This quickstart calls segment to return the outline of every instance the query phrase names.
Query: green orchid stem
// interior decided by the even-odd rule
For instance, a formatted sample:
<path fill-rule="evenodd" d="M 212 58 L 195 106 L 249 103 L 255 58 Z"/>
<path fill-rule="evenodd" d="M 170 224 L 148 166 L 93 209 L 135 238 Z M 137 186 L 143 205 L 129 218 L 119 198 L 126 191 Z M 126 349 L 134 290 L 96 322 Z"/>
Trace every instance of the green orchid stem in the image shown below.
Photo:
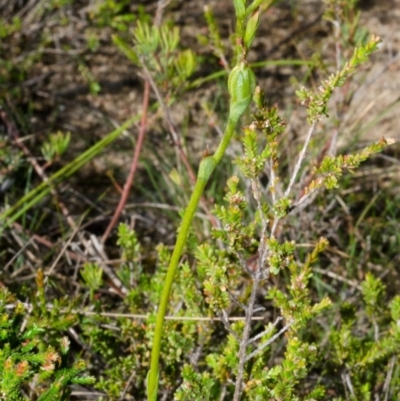
<path fill-rule="evenodd" d="M 183 218 L 178 234 L 175 246 L 169 264 L 161 296 L 157 317 L 152 350 L 150 370 L 148 375 L 147 392 L 148 401 L 156 401 L 157 397 L 158 385 L 159 360 L 164 321 L 169 299 L 171 289 L 174 278 L 188 235 L 199 202 L 208 181 L 212 173 L 222 158 L 229 144 L 239 120 L 245 109 L 240 113 L 232 105 L 226 129 L 222 139 L 214 155 L 204 157 L 200 164 L 197 180 Z"/>

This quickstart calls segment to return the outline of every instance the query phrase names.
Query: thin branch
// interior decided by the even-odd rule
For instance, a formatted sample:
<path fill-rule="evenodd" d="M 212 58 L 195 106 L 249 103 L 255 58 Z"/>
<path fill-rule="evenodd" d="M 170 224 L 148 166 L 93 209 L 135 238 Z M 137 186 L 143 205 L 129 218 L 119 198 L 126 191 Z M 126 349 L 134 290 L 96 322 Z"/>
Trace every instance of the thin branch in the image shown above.
<path fill-rule="evenodd" d="M 304 160 L 307 149 L 312 136 L 315 130 L 316 125 L 318 121 L 319 120 L 315 120 L 310 127 L 305 140 L 297 161 L 293 172 L 288 186 L 284 194 L 286 198 L 290 193 L 294 184 L 302 164 Z"/>
<path fill-rule="evenodd" d="M 271 344 L 273 342 L 293 325 L 294 321 L 295 320 L 290 320 L 281 330 L 269 339 L 269 340 L 262 344 L 254 351 L 247 356 L 245 360 L 246 362 L 258 354 L 265 348 Z"/>
<path fill-rule="evenodd" d="M 356 397 L 353 385 L 352 384 L 350 376 L 348 372 L 343 372 L 342 375 L 342 380 L 344 384 L 346 389 L 349 391 L 352 398 L 356 399 Z M 346 391 L 347 394 L 347 390 Z"/>
<path fill-rule="evenodd" d="M 105 393 L 93 391 L 71 391 L 70 395 L 73 397 L 78 397 L 78 399 L 82 399 L 82 397 L 90 398 L 101 399 L 101 397 L 107 397 L 107 394 Z M 132 400 L 134 401 L 134 397 Z"/>
<path fill-rule="evenodd" d="M 123 283 L 116 274 L 114 269 L 107 265 L 108 258 L 104 250 L 104 244 L 99 242 L 97 237 L 94 235 L 90 235 L 90 243 L 92 249 L 88 248 L 93 251 L 96 257 L 95 260 L 101 267 L 108 277 L 113 285 L 115 290 L 120 293 L 120 295 L 124 296 L 128 294 L 128 290 Z"/>
<path fill-rule="evenodd" d="M 235 331 L 233 331 L 229 323 L 228 315 L 227 314 L 225 310 L 222 310 L 222 312 L 220 316 L 219 317 L 227 330 L 239 343 L 240 339 L 238 335 Z"/>
<path fill-rule="evenodd" d="M 397 356 L 393 356 L 390 360 L 389 365 L 389 367 L 386 378 L 384 383 L 383 390 L 385 394 L 385 396 L 384 401 L 388 401 L 389 397 L 390 389 L 390 385 L 393 374 L 394 368 L 397 358 Z"/>
<path fill-rule="evenodd" d="M 35 238 L 31 237 L 30 238 L 14 255 L 7 264 L 3 267 L 2 271 L 7 271 L 8 267 L 12 265 L 15 260 L 16 260 L 33 241 L 33 239 Z"/>
<path fill-rule="evenodd" d="M 245 311 L 246 311 L 247 307 L 234 296 L 229 290 L 228 288 L 227 291 L 227 292 L 233 302 L 237 305 L 242 309 Z"/>
<path fill-rule="evenodd" d="M 269 187 L 270 192 L 273 204 L 277 203 L 276 202 L 276 190 L 275 186 L 276 176 L 274 166 L 274 164 L 272 160 L 269 164 L 270 177 L 269 180 L 270 180 Z"/>
<path fill-rule="evenodd" d="M 97 316 L 115 318 L 125 318 L 130 319 L 145 320 L 151 316 L 147 314 L 133 314 L 110 312 L 102 312 L 98 313 L 89 311 L 69 309 L 61 308 L 63 309 L 58 310 L 62 313 L 67 313 L 80 315 L 87 316 Z M 165 317 L 166 320 L 177 321 L 189 321 L 212 322 L 220 322 L 223 320 L 219 317 L 190 316 L 170 316 Z M 23 302 L 22 304 L 29 313 L 33 310 L 34 307 L 32 303 Z M 242 321 L 246 320 L 246 317 L 227 317 L 227 320 L 233 322 Z M 7 304 L 4 309 L 11 310 L 16 308 L 15 304 Z M 265 320 L 265 317 L 261 316 L 251 318 L 254 321 L 261 321 Z M 49 304 L 45 306 L 50 310 L 54 309 L 54 305 Z"/>
<path fill-rule="evenodd" d="M 160 27 L 162 22 L 163 12 L 170 2 L 170 0 L 158 0 L 157 4 L 157 8 L 154 19 L 154 24 L 155 26 Z"/>
<path fill-rule="evenodd" d="M 239 350 L 238 372 L 236 378 L 235 389 L 233 401 L 239 401 L 242 393 L 244 371 L 246 360 L 247 348 L 250 336 L 251 326 L 252 328 L 253 315 L 255 311 L 256 296 L 257 296 L 259 286 L 262 279 L 262 272 L 268 251 L 266 243 L 266 239 L 268 223 L 264 216 L 261 203 L 261 191 L 259 185 L 259 181 L 254 180 L 252 183 L 253 192 L 262 221 L 262 228 L 259 248 L 258 251 L 259 258 L 258 259 L 256 270 L 252 276 L 253 284 L 248 305 L 245 310 L 246 318 Z"/>
<path fill-rule="evenodd" d="M 80 228 L 80 222 L 75 228 L 68 240 L 63 247 L 61 251 L 57 256 L 50 268 L 47 272 L 45 272 L 46 277 L 44 282 L 47 283 L 48 279 L 48 278 L 52 273 L 61 258 L 65 253 L 75 236 L 78 232 Z"/>
<path fill-rule="evenodd" d="M 224 383 L 222 388 L 220 396 L 219 401 L 223 401 L 225 398 L 227 392 L 227 388 L 225 383 Z"/>
<path fill-rule="evenodd" d="M 313 267 L 313 271 L 332 278 L 345 283 L 354 288 L 361 291 L 361 286 L 356 282 L 352 280 L 348 279 L 329 270 L 326 270 L 315 267 Z"/>
<path fill-rule="evenodd" d="M 261 333 L 260 333 L 249 340 L 247 344 L 249 345 L 262 337 L 266 334 L 272 331 L 273 327 L 274 329 L 278 323 L 282 320 L 283 320 L 283 317 L 278 317 L 274 323 Z"/>
<path fill-rule="evenodd" d="M 253 284 L 249 301 L 248 306 L 245 311 L 246 311 L 246 315 L 245 324 L 239 350 L 239 354 L 238 371 L 236 379 L 235 390 L 233 401 L 239 401 L 242 393 L 242 386 L 243 382 L 244 370 L 246 359 L 247 346 L 250 335 L 251 323 L 253 319 L 254 307 L 260 281 L 260 272 L 261 268 L 259 261 L 256 274 L 253 277 Z M 261 241 L 261 247 L 265 246 L 265 241 Z"/>
<path fill-rule="evenodd" d="M 133 380 L 137 373 L 136 369 L 135 371 L 134 369 L 130 376 L 120 396 L 119 401 L 121 401 L 125 400 L 125 397 L 128 390 Z"/>
<path fill-rule="evenodd" d="M 295 210 L 313 196 L 320 188 L 316 188 L 312 190 L 301 196 L 301 198 L 296 201 L 291 207 L 291 211 Z"/>

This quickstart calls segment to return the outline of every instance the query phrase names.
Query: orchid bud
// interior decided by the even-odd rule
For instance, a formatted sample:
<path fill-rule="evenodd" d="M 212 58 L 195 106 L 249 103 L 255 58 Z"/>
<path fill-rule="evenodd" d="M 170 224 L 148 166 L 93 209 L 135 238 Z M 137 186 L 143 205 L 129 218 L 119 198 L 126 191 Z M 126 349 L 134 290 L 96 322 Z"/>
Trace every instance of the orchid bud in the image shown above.
<path fill-rule="evenodd" d="M 255 89 L 256 83 L 256 79 L 253 71 L 249 68 L 245 62 L 241 62 L 241 63 L 233 68 L 229 76 L 228 81 L 228 87 L 229 93 L 231 97 L 231 105 L 241 101 L 248 100 L 246 107 L 250 104 Z"/>

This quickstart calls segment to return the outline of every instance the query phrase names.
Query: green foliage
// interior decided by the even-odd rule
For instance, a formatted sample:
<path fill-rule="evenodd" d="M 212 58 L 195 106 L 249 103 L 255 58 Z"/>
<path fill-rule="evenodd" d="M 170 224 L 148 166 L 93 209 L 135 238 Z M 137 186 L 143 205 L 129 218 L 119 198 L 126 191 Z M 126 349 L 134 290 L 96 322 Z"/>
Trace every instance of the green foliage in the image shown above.
<path fill-rule="evenodd" d="M 140 244 L 137 237 L 136 233 L 132 230 L 125 224 L 120 224 L 118 228 L 118 239 L 117 244 L 121 247 L 123 259 L 130 262 L 136 260 L 136 259 L 140 253 Z"/>
<path fill-rule="evenodd" d="M 289 294 L 286 294 L 276 288 L 271 288 L 270 292 L 268 296 L 281 311 L 286 320 L 294 320 L 295 323 L 293 327 L 301 327 L 309 319 L 330 305 L 330 300 L 326 298 L 322 299 L 318 304 L 311 305 L 311 301 L 308 287 L 309 281 L 312 275 L 311 266 L 316 260 L 318 254 L 322 252 L 327 245 L 327 241 L 322 237 L 315 247 L 312 253 L 308 255 L 305 263 L 301 266 L 290 259 L 286 263 L 291 274 L 289 290 Z M 275 243 L 275 247 L 279 253 L 277 258 L 274 254 L 272 257 L 280 262 L 281 266 L 284 266 L 284 261 L 288 256 L 282 257 L 286 253 L 285 248 L 293 249 L 293 244 L 281 245 Z"/>
<path fill-rule="evenodd" d="M 137 238 L 137 234 L 126 225 L 122 223 L 119 227 L 119 237 L 118 241 L 126 269 L 130 271 L 130 280 L 125 281 L 130 291 L 125 299 L 125 303 L 129 310 L 139 316 L 148 316 L 144 321 L 133 320 L 122 317 L 113 323 L 119 331 L 107 331 L 100 327 L 111 323 L 109 318 L 102 317 L 99 309 L 99 314 L 83 321 L 84 337 L 89 345 L 107 361 L 107 367 L 96 386 L 114 400 L 118 400 L 129 379 L 135 395 L 144 398 L 144 383 L 148 367 L 148 359 L 150 342 L 154 334 L 154 323 L 153 306 L 158 300 L 165 281 L 164 277 L 170 254 L 167 248 L 163 246 L 158 247 L 158 271 L 151 275 L 144 273 L 140 266 L 140 255 L 142 247 Z M 166 335 L 162 337 L 163 360 L 167 369 L 158 377 L 163 387 L 174 389 L 180 378 L 182 366 L 188 355 L 192 354 L 198 343 L 208 343 L 211 329 L 207 323 L 195 321 L 197 317 L 206 315 L 205 304 L 202 293 L 197 286 L 198 281 L 191 268 L 188 264 L 182 264 L 174 286 L 174 293 L 171 302 L 180 308 L 175 312 L 175 319 L 166 322 Z M 94 325 L 93 318 L 98 324 Z"/>
<path fill-rule="evenodd" d="M 254 400 L 270 399 L 275 400 L 296 400 L 301 399 L 296 396 L 296 387 L 306 376 L 308 371 L 307 367 L 315 361 L 317 354 L 317 347 L 314 345 L 308 345 L 295 337 L 290 339 L 286 347 L 285 358 L 281 365 L 277 365 L 271 369 L 263 369 L 260 360 L 255 366 L 254 371 L 258 373 L 252 377 L 254 378 L 248 383 L 248 387 L 245 393 L 249 399 Z M 322 386 L 315 388 L 303 398 L 305 400 L 310 399 L 324 399 L 325 392 Z"/>
<path fill-rule="evenodd" d="M 387 145 L 392 143 L 391 139 L 383 138 L 376 143 L 372 144 L 357 154 L 347 155 L 339 155 L 335 157 L 330 156 L 326 156 L 321 163 L 319 167 L 314 169 L 314 173 L 317 178 L 311 182 L 307 188 L 305 188 L 305 195 L 309 194 L 319 188 L 324 187 L 328 189 L 338 188 L 338 178 L 342 176 L 343 171 L 352 171 L 359 166 L 362 162 L 366 160 L 375 153 L 381 152 Z"/>
<path fill-rule="evenodd" d="M 338 0 L 323 0 L 326 4 L 326 9 L 324 15 L 325 19 L 339 26 L 341 43 L 345 49 L 351 46 L 357 46 L 366 43 L 369 35 L 368 30 L 364 27 L 359 25 L 361 12 L 357 7 L 357 1 L 355 0 L 346 1 Z"/>
<path fill-rule="evenodd" d="M 41 148 L 43 156 L 47 162 L 52 162 L 57 159 L 63 154 L 64 154 L 68 147 L 70 140 L 70 134 L 69 132 L 65 134 L 59 131 L 55 134 L 50 134 L 47 141 L 43 143 L 42 148 Z"/>
<path fill-rule="evenodd" d="M 37 186 L 24 195 L 22 198 L 17 201 L 6 210 L 0 213 L 0 234 L 2 228 L 9 226 L 11 224 L 42 199 L 51 191 L 53 185 L 61 182 L 83 167 L 88 161 L 92 159 L 108 145 L 121 135 L 121 133 L 135 121 L 138 120 L 138 116 L 134 116 L 117 129 L 110 133 L 104 138 L 88 149 L 84 152 L 80 154 L 72 161 L 53 174 L 48 179 Z"/>
<path fill-rule="evenodd" d="M 364 281 L 361 287 L 362 293 L 366 307 L 366 312 L 367 316 L 371 319 L 375 317 L 375 316 L 379 316 L 382 311 L 382 297 L 385 292 L 385 287 L 380 280 L 375 278 L 372 274 L 368 272 Z"/>
<path fill-rule="evenodd" d="M 99 289 L 102 285 L 102 279 L 103 271 L 101 267 L 95 264 L 86 263 L 82 271 L 81 270 L 81 275 L 84 281 L 85 286 L 89 288 L 90 292 L 90 298 L 93 302 L 94 296 L 94 292 Z"/>
<path fill-rule="evenodd" d="M 198 262 L 198 268 L 201 276 L 205 276 L 204 287 L 205 300 L 210 306 L 213 311 L 218 311 L 225 308 L 229 305 L 229 295 L 227 291 L 229 287 L 228 272 L 228 259 L 224 256 L 222 252 L 217 252 L 206 243 L 198 248 L 196 255 Z"/>
<path fill-rule="evenodd" d="M 0 288 L 0 344 L 1 348 L 0 357 L 0 398 L 12 401 L 17 401 L 32 399 L 24 396 L 26 385 L 35 378 L 35 388 L 30 390 L 38 395 L 37 401 L 67 400 L 69 393 L 68 385 L 75 384 L 87 385 L 94 383 L 94 378 L 81 375 L 87 369 L 84 361 L 76 361 L 71 367 L 67 367 L 67 356 L 69 352 L 69 339 L 65 336 L 59 342 L 60 352 L 56 351 L 54 347 L 46 344 L 44 340 L 43 335 L 48 328 L 47 321 L 40 319 L 30 319 L 24 323 L 26 312 L 25 307 L 11 295 L 8 291 Z"/>
<path fill-rule="evenodd" d="M 225 58 L 226 52 L 226 48 L 221 38 L 218 25 L 213 12 L 209 5 L 204 5 L 204 14 L 207 24 L 209 33 L 208 37 L 203 35 L 198 35 L 199 40 L 203 46 L 210 45 L 215 56 L 220 59 L 223 64 L 227 66 L 227 62 Z"/>
<path fill-rule="evenodd" d="M 400 390 L 397 371 L 392 379 L 393 365 L 397 359 L 400 352 L 400 335 L 398 320 L 392 319 L 390 330 L 380 333 L 378 323 L 382 324 L 389 319 L 388 313 L 383 313 L 383 304 L 385 296 L 384 286 L 381 281 L 368 273 L 366 278 L 362 285 L 362 293 L 364 304 L 362 316 L 357 316 L 355 305 L 344 304 L 341 311 L 341 323 L 339 328 L 333 328 L 330 334 L 330 342 L 333 346 L 329 348 L 329 357 L 334 369 L 342 371 L 343 383 L 346 393 L 352 399 L 369 400 L 376 389 L 377 383 L 387 383 L 383 386 L 382 393 L 392 394 L 393 399 L 399 398 Z M 357 325 L 357 320 L 365 316 L 369 323 L 368 327 L 375 328 L 364 333 L 354 333 Z M 397 297 L 392 300 L 390 306 L 395 307 L 398 302 Z"/>
<path fill-rule="evenodd" d="M 146 21 L 138 21 L 136 26 L 132 32 L 133 47 L 121 36 L 113 35 L 113 41 L 122 52 L 134 63 L 148 70 L 157 84 L 162 88 L 164 93 L 167 98 L 178 95 L 189 86 L 189 79 L 197 67 L 196 57 L 194 53 L 191 49 L 179 50 L 180 34 L 178 27 L 171 27 L 167 24 L 158 27 Z"/>
<path fill-rule="evenodd" d="M 4 40 L 7 36 L 11 35 L 16 32 L 21 28 L 21 23 L 20 18 L 16 17 L 14 17 L 10 24 L 4 21 L 0 26 L 0 38 Z"/>
<path fill-rule="evenodd" d="M 11 185 L 12 181 L 12 174 L 16 172 L 23 162 L 23 158 L 20 151 L 12 147 L 9 141 L 4 137 L 0 135 L 0 178 L 1 192 L 5 192 L 6 189 Z"/>
<path fill-rule="evenodd" d="M 130 25 L 136 18 L 135 14 L 128 12 L 127 10 L 129 6 L 130 2 L 129 0 L 102 0 L 97 2 L 95 7 L 91 11 L 90 17 L 99 28 L 103 28 L 110 27 L 118 31 L 124 32 L 127 31 Z"/>
<path fill-rule="evenodd" d="M 367 61 L 372 52 L 376 50 L 381 40 L 377 37 L 373 35 L 365 45 L 358 45 L 354 50 L 352 58 L 343 65 L 342 69 L 331 75 L 328 79 L 322 82 L 319 88 L 319 93 L 316 94 L 304 87 L 297 91 L 296 94 L 303 104 L 307 106 L 308 119 L 311 124 L 319 120 L 325 116 L 328 117 L 327 108 L 328 102 L 332 95 L 334 89 L 343 86 L 346 81 L 356 70 L 356 68 Z"/>
<path fill-rule="evenodd" d="M 84 78 L 89 84 L 89 90 L 91 94 L 96 95 L 101 91 L 101 87 L 99 83 L 96 80 L 93 75 L 90 71 L 84 64 L 80 64 L 78 68 L 80 73 L 81 73 Z"/>
<path fill-rule="evenodd" d="M 21 18 L 15 17 L 10 21 L 1 16 L 0 21 L 0 106 L 4 105 L 6 96 L 9 96 L 19 98 L 21 95 L 21 90 L 17 85 L 25 79 L 28 71 L 36 60 L 40 58 L 40 52 L 36 51 L 29 54 L 25 53 L 21 54 L 22 39 L 21 36 Z M 19 58 L 18 63 L 13 62 L 16 57 Z"/>
<path fill-rule="evenodd" d="M 329 116 L 333 92 L 346 86 L 380 43 L 360 26 L 360 14 L 354 1 L 327 0 L 325 18 L 335 24 L 333 39 L 342 52 L 337 57 L 336 72 L 330 73 L 330 62 L 323 64 L 322 57 L 313 56 L 313 80 L 324 74 L 318 93 L 302 87 L 295 93 L 306 108 L 311 128 L 293 163 L 287 157 L 293 151 L 282 111 L 269 104 L 269 99 L 257 84 L 257 78 L 246 59 L 265 11 L 275 2 L 266 0 L 233 0 L 236 20 L 232 50 L 222 35 L 223 29 L 208 6 L 204 11 L 210 37 L 201 39 L 225 68 L 199 80 L 205 82 L 228 74 L 225 112 L 229 112 L 217 151 L 205 150 L 189 202 L 182 212 L 174 250 L 170 246 L 170 226 L 164 231 L 166 242 L 153 249 L 141 224 L 136 231 L 123 222 L 118 228 L 116 267 L 108 260 L 100 262 L 91 255 L 82 263 L 69 242 L 61 256 L 78 258 L 74 296 L 65 292 L 57 277 L 46 273 L 47 254 L 38 266 L 23 262 L 37 274 L 34 296 L 25 287 L 22 293 L 32 299 L 26 307 L 4 290 L 0 291 L 0 398 L 23 401 L 34 383 L 35 398 L 39 400 L 68 400 L 70 384 L 93 385 L 94 379 L 83 374 L 88 368 L 70 349 L 69 339 L 58 334 L 69 330 L 98 378 L 95 387 L 105 394 L 99 400 L 148 399 L 207 400 L 254 400 L 287 401 L 400 399 L 400 373 L 397 367 L 400 348 L 400 296 L 391 297 L 390 279 L 384 282 L 381 265 L 357 261 L 358 248 L 348 256 L 349 264 L 359 265 L 356 280 L 335 260 L 339 274 L 329 262 L 346 251 L 334 249 L 322 235 L 335 229 L 318 229 L 329 217 L 329 194 L 343 185 L 343 175 L 354 172 L 362 163 L 394 141 L 384 138 L 360 151 L 347 154 L 325 152 L 314 139 L 319 121 Z M 179 27 L 167 21 L 157 27 L 143 8 L 128 1 L 100 0 L 89 11 L 88 18 L 96 28 L 113 33 L 113 43 L 157 90 L 157 107 L 168 110 L 173 103 L 181 102 L 204 55 L 183 46 Z M 139 118 L 139 114 L 50 176 L 41 184 L 0 212 L 1 229 L 10 227 L 22 217 L 56 187 L 94 157 Z M 233 138 L 238 138 L 240 149 L 234 156 L 235 171 L 227 181 L 223 200 L 210 208 L 212 201 L 223 197 L 206 186 L 220 165 Z M 70 146 L 70 134 L 59 132 L 47 136 L 40 147 L 46 167 L 61 159 Z M 0 143 L 0 176 L 1 184 L 23 164 L 22 154 L 4 138 Z M 362 252 L 380 248 L 376 240 L 381 229 L 360 231 L 366 212 L 352 225 L 350 212 L 345 230 L 362 241 Z M 19 71 L 6 59 L 0 62 L 1 92 L 10 82 L 22 82 L 35 53 Z M 90 94 L 99 94 L 101 88 L 86 59 L 79 58 L 77 70 L 88 85 Z M 92 26 L 84 33 L 90 55 L 104 46 L 98 30 Z M 0 26 L 1 38 L 16 36 L 22 25 L 17 18 Z M 177 166 L 170 175 L 187 199 L 182 167 Z M 126 292 L 116 295 L 107 268 L 114 269 Z M 304 218 L 306 201 L 326 189 L 317 206 Z M 207 217 L 197 221 L 205 230 L 199 234 L 192 225 L 199 203 Z M 67 0 L 49 2 L 41 13 L 74 3 Z M 191 137 L 177 153 L 189 151 L 189 164 L 194 166 Z M 396 249 L 397 219 L 392 220 L 391 249 Z M 72 240 L 87 245 L 83 230 Z M 345 243 L 339 229 L 334 238 Z M 364 275 L 363 264 L 374 270 Z M 326 274 L 330 281 L 323 281 L 318 274 Z M 391 211 L 399 209 L 394 199 Z M 333 223 L 340 219 L 335 209 Z M 237 128 L 241 118 L 247 125 Z M 326 131 L 333 124 L 326 119 Z M 391 265 L 384 274 L 391 275 Z M 54 298 L 59 291 L 64 297 Z"/>
<path fill-rule="evenodd" d="M 200 399 L 215 399 L 215 392 L 211 391 L 214 384 L 214 381 L 209 373 L 200 374 L 195 371 L 190 365 L 185 365 L 182 370 L 183 383 L 175 394 L 174 396 L 176 400 L 181 401 Z"/>
<path fill-rule="evenodd" d="M 215 214 L 221 222 L 223 227 L 222 229 L 214 229 L 213 232 L 214 237 L 222 240 L 229 245 L 231 251 L 240 252 L 245 252 L 252 249 L 258 243 L 255 239 L 255 222 L 245 221 L 246 211 L 248 208 L 248 203 L 242 191 L 238 188 L 239 180 L 238 176 L 233 176 L 227 181 L 228 191 L 224 198 L 227 202 L 227 206 L 221 205 L 215 205 Z"/>

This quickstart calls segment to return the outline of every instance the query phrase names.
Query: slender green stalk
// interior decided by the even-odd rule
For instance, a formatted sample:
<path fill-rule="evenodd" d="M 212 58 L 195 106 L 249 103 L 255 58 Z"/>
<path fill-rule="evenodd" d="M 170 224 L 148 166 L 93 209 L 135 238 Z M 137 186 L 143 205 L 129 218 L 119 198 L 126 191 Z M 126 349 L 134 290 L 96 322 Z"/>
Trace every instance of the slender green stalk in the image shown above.
<path fill-rule="evenodd" d="M 164 322 L 171 288 L 177 267 L 184 248 L 189 230 L 200 199 L 207 183 L 208 179 L 198 179 L 196 183 L 183 218 L 172 256 L 171 257 L 164 284 L 159 306 L 156 323 L 151 359 L 151 365 L 148 377 L 148 400 L 156 400 L 158 387 L 158 369 L 162 335 Z"/>
<path fill-rule="evenodd" d="M 178 234 L 175 246 L 170 260 L 160 301 L 157 317 L 152 350 L 150 371 L 148 377 L 148 401 L 155 401 L 157 396 L 158 384 L 159 356 L 160 358 L 161 339 L 163 331 L 164 319 L 166 314 L 170 292 L 174 278 L 187 238 L 192 222 L 193 218 L 206 185 L 210 177 L 216 166 L 221 159 L 231 139 L 237 124 L 237 120 L 229 120 L 222 140 L 217 150 L 213 156 L 208 156 L 203 159 L 200 164 L 197 180 L 183 218 Z"/>
<path fill-rule="evenodd" d="M 218 147 L 213 156 L 215 163 L 218 164 L 222 158 L 229 144 L 236 127 L 237 123 L 237 121 L 230 119 L 227 124 L 226 130 L 224 134 Z"/>
<path fill-rule="evenodd" d="M 228 122 L 222 139 L 214 155 L 204 157 L 200 164 L 196 183 L 180 226 L 174 250 L 169 264 L 161 297 L 157 316 L 153 342 L 150 369 L 147 378 L 147 401 L 156 401 L 158 389 L 159 365 L 160 352 L 164 321 L 173 280 L 183 251 L 194 215 L 205 187 L 212 173 L 224 155 L 232 137 L 238 122 L 252 101 L 256 83 L 255 75 L 248 65 L 245 59 L 248 47 L 250 46 L 259 22 L 259 13 L 249 9 L 246 15 L 246 0 L 233 0 L 237 19 L 236 29 L 237 45 L 236 51 L 237 55 L 237 64 L 229 74 L 228 83 L 228 89 L 230 97 L 230 102 Z M 255 10 L 263 0 L 254 0 L 253 5 Z"/>
<path fill-rule="evenodd" d="M 250 69 L 243 63 L 232 70 L 228 84 L 231 100 L 228 122 L 222 139 L 214 155 L 204 157 L 200 163 L 197 180 L 190 199 L 181 224 L 172 256 L 168 268 L 165 281 L 162 292 L 156 322 L 152 350 L 150 370 L 148 374 L 147 393 L 148 401 L 156 401 L 158 389 L 159 365 L 161 342 L 163 331 L 164 320 L 166 313 L 170 292 L 174 278 L 187 238 L 191 224 L 199 202 L 208 181 L 215 168 L 222 158 L 229 144 L 239 120 L 249 105 L 253 95 L 255 86 L 254 75 Z"/>

